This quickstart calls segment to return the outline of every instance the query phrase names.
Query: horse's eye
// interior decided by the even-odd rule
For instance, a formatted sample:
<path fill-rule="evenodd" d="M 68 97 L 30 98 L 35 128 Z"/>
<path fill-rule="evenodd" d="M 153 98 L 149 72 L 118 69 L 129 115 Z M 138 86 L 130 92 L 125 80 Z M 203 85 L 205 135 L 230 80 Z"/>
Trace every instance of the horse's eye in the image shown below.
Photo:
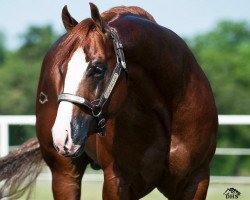
<path fill-rule="evenodd" d="M 93 64 L 89 70 L 88 75 L 89 76 L 91 76 L 97 78 L 103 77 L 106 71 L 106 66 L 103 64 L 97 63 L 99 64 Z"/>

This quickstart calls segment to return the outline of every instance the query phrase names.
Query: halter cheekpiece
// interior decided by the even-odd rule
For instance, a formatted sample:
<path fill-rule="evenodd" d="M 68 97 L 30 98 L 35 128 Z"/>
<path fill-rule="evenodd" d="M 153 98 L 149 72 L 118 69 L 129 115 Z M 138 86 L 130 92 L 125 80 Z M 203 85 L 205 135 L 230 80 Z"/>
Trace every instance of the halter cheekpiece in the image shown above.
<path fill-rule="evenodd" d="M 109 27 L 110 34 L 113 41 L 114 50 L 117 58 L 116 65 L 112 73 L 111 79 L 99 99 L 97 99 L 91 102 L 82 97 L 75 95 L 67 93 L 63 93 L 58 96 L 58 103 L 62 102 L 60 101 L 65 101 L 80 105 L 87 109 L 92 116 L 97 120 L 98 124 L 99 134 L 103 136 L 105 135 L 104 130 L 104 129 L 106 125 L 106 120 L 103 114 L 103 108 L 105 104 L 109 98 L 121 74 L 122 69 L 124 69 L 127 74 L 127 70 L 123 49 L 123 47 L 118 36 L 118 35 L 114 29 L 110 28 Z"/>

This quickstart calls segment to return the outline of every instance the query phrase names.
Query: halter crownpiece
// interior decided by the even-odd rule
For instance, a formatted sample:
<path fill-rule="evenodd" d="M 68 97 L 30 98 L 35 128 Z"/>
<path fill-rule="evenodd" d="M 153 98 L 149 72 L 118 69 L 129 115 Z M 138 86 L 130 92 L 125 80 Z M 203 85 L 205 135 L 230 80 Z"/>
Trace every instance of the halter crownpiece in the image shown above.
<path fill-rule="evenodd" d="M 103 115 L 103 108 L 105 104 L 109 98 L 121 74 L 121 71 L 123 68 L 127 76 L 127 69 L 123 50 L 123 46 L 119 39 L 118 35 L 114 29 L 109 27 L 110 34 L 113 41 L 114 50 L 117 58 L 116 65 L 112 73 L 111 79 L 99 99 L 97 99 L 91 102 L 82 97 L 75 95 L 67 93 L 63 93 L 58 96 L 58 103 L 62 102 L 60 101 L 65 101 L 80 105 L 84 107 L 89 113 L 91 115 L 96 119 L 97 119 L 98 124 L 99 134 L 103 136 L 105 135 L 104 129 L 106 125 L 106 120 L 104 116 Z"/>
<path fill-rule="evenodd" d="M 123 50 L 123 46 L 119 39 L 118 35 L 114 29 L 110 28 L 110 31 L 113 42 L 115 53 L 116 53 L 117 63 L 121 63 L 123 69 L 127 72 L 127 70 L 124 54 Z"/>

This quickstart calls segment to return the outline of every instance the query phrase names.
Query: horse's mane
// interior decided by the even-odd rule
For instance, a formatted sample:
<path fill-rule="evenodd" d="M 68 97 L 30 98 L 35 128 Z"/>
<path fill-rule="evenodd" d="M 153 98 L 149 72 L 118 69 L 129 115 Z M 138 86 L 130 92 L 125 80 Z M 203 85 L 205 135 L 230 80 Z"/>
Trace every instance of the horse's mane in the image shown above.
<path fill-rule="evenodd" d="M 88 33 L 94 25 L 94 23 L 92 19 L 88 18 L 78 24 L 75 28 L 70 31 L 70 33 L 66 34 L 59 39 L 58 42 L 55 43 L 54 47 L 55 47 L 59 50 L 54 58 L 54 65 L 61 67 L 65 60 L 70 58 L 72 53 L 76 48 L 82 44 L 83 44 L 84 40 Z M 152 15 L 151 16 L 148 12 L 141 8 L 134 6 L 125 7 L 127 6 L 120 6 L 118 7 L 114 7 L 109 10 L 102 13 L 102 17 L 106 23 L 108 23 L 115 20 L 124 15 L 133 15 L 141 17 L 149 20 L 153 22 L 155 22 L 155 20 Z"/>
<path fill-rule="evenodd" d="M 50 50 L 55 49 L 53 48 L 54 46 L 57 50 L 56 56 L 54 58 L 54 65 L 58 66 L 60 69 L 62 66 L 62 65 L 65 61 L 65 60 L 70 58 L 72 54 L 78 46 L 79 47 L 84 41 L 84 37 L 85 39 L 87 35 L 94 23 L 89 17 L 81 22 L 73 29 L 68 33 L 65 34 L 60 38 L 58 40 L 52 47 Z"/>
<path fill-rule="evenodd" d="M 122 15 L 127 15 L 131 14 L 133 15 L 137 15 L 143 18 L 145 18 L 153 22 L 156 22 L 152 15 L 148 13 L 148 12 L 141 8 L 136 6 L 128 6 L 130 7 L 122 6 L 117 6 L 119 7 L 114 7 L 109 10 L 102 13 L 102 16 L 106 22 L 108 22 L 112 21 Z"/>

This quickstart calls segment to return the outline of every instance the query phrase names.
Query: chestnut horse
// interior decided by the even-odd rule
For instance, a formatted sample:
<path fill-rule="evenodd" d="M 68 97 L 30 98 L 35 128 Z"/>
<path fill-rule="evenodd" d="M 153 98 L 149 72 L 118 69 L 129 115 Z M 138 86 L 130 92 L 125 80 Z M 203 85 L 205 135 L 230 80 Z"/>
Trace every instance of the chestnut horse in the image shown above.
<path fill-rule="evenodd" d="M 50 49 L 44 59 L 37 94 L 36 124 L 37 136 L 40 146 L 33 141 L 33 146 L 23 154 L 39 149 L 42 154 L 42 158 L 38 152 L 35 158 L 28 156 L 40 164 L 44 158 L 52 173 L 52 186 L 54 198 L 58 200 L 80 199 L 81 191 L 81 181 L 88 163 L 95 168 L 99 167 L 104 171 L 103 200 L 129 200 L 140 199 L 156 188 L 166 197 L 171 200 L 202 200 L 206 198 L 210 173 L 210 162 L 215 152 L 218 121 L 216 108 L 212 92 L 207 79 L 193 55 L 183 40 L 170 30 L 159 25 L 149 13 L 138 7 L 116 7 L 109 10 L 100 15 L 98 9 L 94 4 L 90 4 L 91 12 L 91 18 L 86 19 L 79 23 L 70 15 L 66 6 L 62 12 L 62 19 L 67 32 Z"/>

